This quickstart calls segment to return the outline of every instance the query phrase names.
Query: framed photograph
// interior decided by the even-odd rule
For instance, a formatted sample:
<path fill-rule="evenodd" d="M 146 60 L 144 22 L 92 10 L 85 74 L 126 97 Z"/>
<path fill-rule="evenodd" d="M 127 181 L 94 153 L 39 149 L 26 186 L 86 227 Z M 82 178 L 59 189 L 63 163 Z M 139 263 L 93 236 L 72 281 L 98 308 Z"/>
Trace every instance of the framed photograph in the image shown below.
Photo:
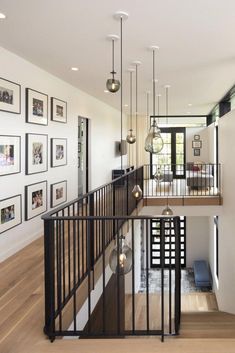
<path fill-rule="evenodd" d="M 78 168 L 82 167 L 81 166 L 80 161 L 80 157 L 78 157 Z"/>
<path fill-rule="evenodd" d="M 67 164 L 67 139 L 63 138 L 52 138 L 51 141 L 51 167 L 57 167 L 62 166 Z"/>
<path fill-rule="evenodd" d="M 67 121 L 67 102 L 60 100 L 56 98 L 52 97 L 51 100 L 51 120 L 54 121 L 64 123 L 68 122 Z"/>
<path fill-rule="evenodd" d="M 47 125 L 48 123 L 48 96 L 45 94 L 34 90 L 29 88 L 26 88 L 26 122 L 29 123 L 37 124 L 42 125 Z"/>
<path fill-rule="evenodd" d="M 200 140 L 200 135 L 194 135 L 194 140 Z"/>
<path fill-rule="evenodd" d="M 81 148 L 81 143 L 79 141 L 78 146 L 78 153 L 81 153 L 82 147 Z"/>
<path fill-rule="evenodd" d="M 79 124 L 78 129 L 78 138 L 81 138 L 81 128 Z"/>
<path fill-rule="evenodd" d="M 43 182 L 36 183 L 29 185 L 25 186 L 25 219 L 26 221 L 38 216 L 39 215 L 47 211 L 47 181 L 41 181 Z"/>
<path fill-rule="evenodd" d="M 22 172 L 21 171 L 21 137 L 19 136 L 4 135 L 0 135 L 0 176 L 18 173 Z"/>
<path fill-rule="evenodd" d="M 202 148 L 202 141 L 200 140 L 196 140 L 198 141 L 192 141 L 192 148 L 197 148 L 195 149 Z"/>
<path fill-rule="evenodd" d="M 55 183 L 51 185 L 51 208 L 55 207 L 67 201 L 67 181 L 60 181 L 62 182 Z"/>
<path fill-rule="evenodd" d="M 43 134 L 34 134 L 28 133 L 30 134 L 26 134 L 26 174 L 32 174 L 44 172 L 48 170 L 48 136 Z"/>
<path fill-rule="evenodd" d="M 194 156 L 200 156 L 200 148 L 195 148 L 194 151 Z"/>
<path fill-rule="evenodd" d="M 21 112 L 21 86 L 18 84 L 14 82 L 7 80 L 3 78 L 0 78 L 0 110 L 3 111 L 18 114 L 22 113 Z"/>
<path fill-rule="evenodd" d="M 0 200 L 0 233 L 2 233 L 22 223 L 22 200 L 21 195 L 15 195 L 15 196 L 2 200 Z"/>

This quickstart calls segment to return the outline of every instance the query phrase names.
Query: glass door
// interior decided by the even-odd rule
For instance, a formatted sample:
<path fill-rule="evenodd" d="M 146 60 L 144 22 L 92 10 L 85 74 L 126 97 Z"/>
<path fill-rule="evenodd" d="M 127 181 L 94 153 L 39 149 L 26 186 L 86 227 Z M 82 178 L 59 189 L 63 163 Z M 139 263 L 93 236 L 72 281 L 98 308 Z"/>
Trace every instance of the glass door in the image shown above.
<path fill-rule="evenodd" d="M 158 169 L 163 173 L 169 171 L 173 171 L 173 179 L 184 179 L 185 177 L 185 133 L 185 128 L 161 128 L 161 135 L 164 142 L 164 146 L 161 152 L 157 154 L 151 154 L 151 157 L 152 175 L 154 175 Z"/>

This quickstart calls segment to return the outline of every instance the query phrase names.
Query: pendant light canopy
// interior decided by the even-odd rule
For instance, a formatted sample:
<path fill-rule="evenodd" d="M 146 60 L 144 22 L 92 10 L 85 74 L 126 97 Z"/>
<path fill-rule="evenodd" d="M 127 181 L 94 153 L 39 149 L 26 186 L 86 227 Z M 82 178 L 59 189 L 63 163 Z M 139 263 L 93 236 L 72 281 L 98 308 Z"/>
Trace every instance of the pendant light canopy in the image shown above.
<path fill-rule="evenodd" d="M 138 131 L 138 67 L 141 63 L 140 61 L 136 61 L 132 63 L 135 65 L 136 71 L 136 109 L 135 113 L 136 117 L 136 134 Z M 133 189 L 132 191 L 132 195 L 137 201 L 141 199 L 143 194 L 141 187 L 137 184 L 137 170 L 136 173 L 136 184 Z M 138 168 L 138 143 L 137 145 L 138 140 L 137 139 L 136 146 L 136 168 Z"/>
<path fill-rule="evenodd" d="M 128 71 L 130 72 L 130 127 L 129 132 L 126 138 L 127 143 L 132 144 L 134 144 L 136 141 L 136 137 L 133 133 L 132 124 L 132 117 L 133 119 L 132 112 L 132 76 L 134 69 L 130 68 Z"/>
<path fill-rule="evenodd" d="M 109 34 L 108 39 L 112 41 L 112 71 L 110 72 L 112 76 L 112 78 L 107 79 L 106 84 L 107 90 L 112 93 L 116 93 L 120 88 L 120 81 L 116 79 L 115 78 L 116 70 L 115 72 L 114 65 L 114 49 L 115 41 L 116 41 L 120 38 L 116 35 L 110 35 Z"/>
<path fill-rule="evenodd" d="M 145 140 L 145 150 L 148 152 L 156 154 L 160 152 L 163 148 L 164 144 L 163 140 L 161 136 L 161 132 L 159 128 L 158 127 L 157 122 L 155 116 L 155 108 L 156 88 L 155 67 L 155 50 L 160 49 L 156 46 L 152 46 L 151 48 L 153 55 L 153 106 L 153 120 L 150 127 L 149 132 Z"/>
<path fill-rule="evenodd" d="M 119 265 L 119 270 L 122 274 L 126 274 L 131 271 L 132 267 L 132 249 L 126 244 L 124 235 L 119 238 L 119 249 L 117 245 L 112 251 L 109 258 L 109 265 L 113 273 L 117 273 L 118 271 L 118 267 Z"/>

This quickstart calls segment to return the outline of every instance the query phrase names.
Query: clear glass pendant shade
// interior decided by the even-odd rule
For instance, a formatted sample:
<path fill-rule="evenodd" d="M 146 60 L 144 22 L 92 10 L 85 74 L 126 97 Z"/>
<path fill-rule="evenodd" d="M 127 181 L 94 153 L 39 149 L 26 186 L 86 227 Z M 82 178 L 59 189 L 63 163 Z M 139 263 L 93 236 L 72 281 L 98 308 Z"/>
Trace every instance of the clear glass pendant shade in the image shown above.
<path fill-rule="evenodd" d="M 164 143 L 160 132 L 161 132 L 157 125 L 156 121 L 153 121 L 153 122 L 149 130 L 149 132 L 146 138 L 145 143 L 145 150 L 148 152 L 157 154 L 158 153 L 163 149 Z"/>
<path fill-rule="evenodd" d="M 159 183 L 163 181 L 164 177 L 164 175 L 160 168 L 161 167 L 158 167 L 156 173 L 154 174 L 154 178 L 155 182 Z"/>
<path fill-rule="evenodd" d="M 169 206 L 168 204 L 166 207 L 166 208 L 163 209 L 162 214 L 163 215 L 168 216 L 172 216 L 173 215 L 173 211 Z"/>
<path fill-rule="evenodd" d="M 115 93 L 119 90 L 120 86 L 120 81 L 114 78 L 114 75 L 113 78 L 107 79 L 106 84 L 106 86 L 109 92 L 114 93 Z"/>
<path fill-rule="evenodd" d="M 131 271 L 132 267 L 132 249 L 128 246 L 125 244 L 125 240 L 121 239 L 119 243 L 120 244 L 119 249 L 119 260 L 118 257 L 118 251 L 117 246 L 113 249 L 110 255 L 109 260 L 109 265 L 113 273 L 117 273 L 118 269 L 118 264 L 120 273 L 126 274 Z"/>
<path fill-rule="evenodd" d="M 139 185 L 137 185 L 139 184 L 135 185 L 132 191 L 132 196 L 137 200 L 141 199 L 143 194 L 143 193 Z"/>
<path fill-rule="evenodd" d="M 130 128 L 129 133 L 126 138 L 127 143 L 132 144 L 136 142 L 136 137 L 133 133 L 133 130 L 131 129 Z"/>

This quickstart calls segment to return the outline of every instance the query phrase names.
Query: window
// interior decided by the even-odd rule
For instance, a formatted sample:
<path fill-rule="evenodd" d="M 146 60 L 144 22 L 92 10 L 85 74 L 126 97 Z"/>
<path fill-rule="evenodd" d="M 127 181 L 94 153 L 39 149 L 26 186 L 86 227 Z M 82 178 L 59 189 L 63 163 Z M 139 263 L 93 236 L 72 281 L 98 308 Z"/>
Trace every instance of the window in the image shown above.
<path fill-rule="evenodd" d="M 151 222 L 151 268 L 157 268 L 161 267 L 161 236 L 160 219 L 153 219 Z M 175 259 L 176 255 L 175 250 L 175 236 L 173 222 L 169 220 L 169 222 L 165 222 L 164 233 L 165 238 L 164 261 L 164 267 L 169 267 L 170 263 L 173 269 L 175 266 Z M 186 217 L 182 216 L 180 218 L 180 259 L 181 267 L 186 267 Z"/>

